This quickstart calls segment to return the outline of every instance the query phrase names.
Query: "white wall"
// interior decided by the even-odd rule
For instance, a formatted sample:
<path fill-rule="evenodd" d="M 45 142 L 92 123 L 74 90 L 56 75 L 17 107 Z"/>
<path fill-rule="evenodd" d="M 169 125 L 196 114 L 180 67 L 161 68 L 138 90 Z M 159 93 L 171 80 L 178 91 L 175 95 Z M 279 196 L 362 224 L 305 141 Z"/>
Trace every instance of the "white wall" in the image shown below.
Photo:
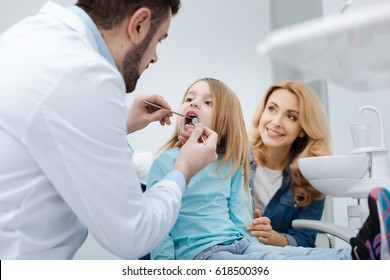
<path fill-rule="evenodd" d="M 6 29 L 18 21 L 22 19 L 27 16 L 32 15 L 37 12 L 40 8 L 48 0 L 15 0 L 9 1 L 1 0 L 0 3 L 0 34 Z M 52 1 L 61 4 L 65 6 L 70 5 L 76 2 L 76 0 L 54 0 Z"/>

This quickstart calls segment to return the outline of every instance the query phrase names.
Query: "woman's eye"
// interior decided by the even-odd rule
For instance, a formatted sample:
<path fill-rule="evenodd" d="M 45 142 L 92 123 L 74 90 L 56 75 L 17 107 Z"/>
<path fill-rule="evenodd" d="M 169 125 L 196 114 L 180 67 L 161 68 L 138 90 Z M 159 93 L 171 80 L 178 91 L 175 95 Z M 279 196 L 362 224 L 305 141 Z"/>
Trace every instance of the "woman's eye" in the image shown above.
<path fill-rule="evenodd" d="M 268 107 L 268 109 L 270 112 L 274 112 L 275 110 L 276 109 L 272 106 Z"/>
<path fill-rule="evenodd" d="M 297 119 L 297 117 L 293 115 L 288 115 L 288 118 L 291 120 L 296 121 Z"/>

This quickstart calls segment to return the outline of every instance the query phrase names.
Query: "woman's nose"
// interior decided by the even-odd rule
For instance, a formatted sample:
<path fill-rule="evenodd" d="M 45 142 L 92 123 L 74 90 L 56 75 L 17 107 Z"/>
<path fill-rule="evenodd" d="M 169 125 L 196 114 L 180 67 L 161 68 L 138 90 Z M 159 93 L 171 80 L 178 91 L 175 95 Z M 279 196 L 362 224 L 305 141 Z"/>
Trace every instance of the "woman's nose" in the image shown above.
<path fill-rule="evenodd" d="M 281 124 L 280 119 L 280 117 L 276 117 L 271 121 L 273 122 L 271 122 L 274 127 L 280 127 L 280 122 Z"/>

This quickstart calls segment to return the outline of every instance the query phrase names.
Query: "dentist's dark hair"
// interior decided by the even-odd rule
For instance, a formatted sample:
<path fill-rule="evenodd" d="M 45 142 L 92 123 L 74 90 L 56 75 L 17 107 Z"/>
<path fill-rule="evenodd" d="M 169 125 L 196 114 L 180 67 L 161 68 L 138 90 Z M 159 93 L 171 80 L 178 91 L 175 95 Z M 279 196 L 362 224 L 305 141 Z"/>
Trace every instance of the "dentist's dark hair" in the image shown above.
<path fill-rule="evenodd" d="M 155 30 L 160 25 L 162 21 L 168 17 L 170 9 L 172 16 L 177 14 L 181 6 L 180 0 L 78 0 L 76 5 L 84 10 L 93 20 L 99 29 L 103 29 L 108 30 L 113 28 L 120 24 L 126 17 L 130 17 L 139 9 L 145 7 L 150 9 L 152 13 L 152 30 Z"/>

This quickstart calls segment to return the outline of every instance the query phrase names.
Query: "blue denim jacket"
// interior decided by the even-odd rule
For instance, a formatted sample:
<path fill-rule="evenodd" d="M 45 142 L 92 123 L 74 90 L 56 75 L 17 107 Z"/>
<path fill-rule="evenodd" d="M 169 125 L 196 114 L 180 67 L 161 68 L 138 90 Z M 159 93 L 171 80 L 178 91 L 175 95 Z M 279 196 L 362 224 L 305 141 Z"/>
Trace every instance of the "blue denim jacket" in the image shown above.
<path fill-rule="evenodd" d="M 296 229 L 292 227 L 292 221 L 296 219 L 303 219 L 320 220 L 323 212 L 325 199 L 320 201 L 313 202 L 309 207 L 303 208 L 298 206 L 295 202 L 293 193 L 290 187 L 291 182 L 291 178 L 289 170 L 285 169 L 283 173 L 282 185 L 271 199 L 262 214 L 262 216 L 267 216 L 271 221 L 271 225 L 274 230 L 286 236 L 288 240 L 289 245 L 294 246 L 315 247 L 315 243 L 317 231 L 305 229 Z M 254 158 L 252 150 L 250 150 L 250 170 L 251 168 L 249 187 L 253 198 L 254 183 L 253 180 L 257 165 L 257 164 Z"/>

